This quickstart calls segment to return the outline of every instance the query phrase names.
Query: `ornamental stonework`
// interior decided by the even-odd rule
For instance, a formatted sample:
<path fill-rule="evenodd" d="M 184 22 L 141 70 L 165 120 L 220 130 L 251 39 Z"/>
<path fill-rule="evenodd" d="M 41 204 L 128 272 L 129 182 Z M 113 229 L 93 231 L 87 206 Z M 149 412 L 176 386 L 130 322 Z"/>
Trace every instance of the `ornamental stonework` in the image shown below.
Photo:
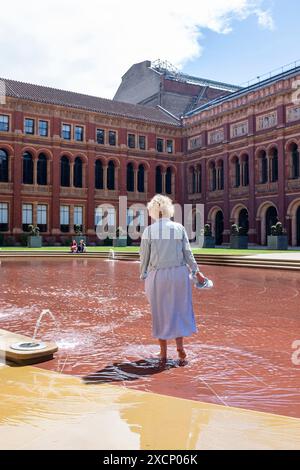
<path fill-rule="evenodd" d="M 230 126 L 230 136 L 231 138 L 235 138 L 244 136 L 248 134 L 248 121 L 244 121 L 244 122 L 237 123 Z"/>
<path fill-rule="evenodd" d="M 286 112 L 287 113 L 286 118 L 287 122 L 292 122 L 300 120 L 300 105 L 289 108 L 288 108 Z"/>
<path fill-rule="evenodd" d="M 224 138 L 224 129 L 222 128 L 223 129 L 219 129 L 209 132 L 208 135 L 208 144 L 211 145 L 223 142 Z"/>
<path fill-rule="evenodd" d="M 201 148 L 202 144 L 202 136 L 200 135 L 196 136 L 195 136 L 189 139 L 189 150 L 193 150 L 196 149 Z"/>
<path fill-rule="evenodd" d="M 262 130 L 271 128 L 276 126 L 277 124 L 277 113 L 276 111 L 262 116 L 257 117 L 256 126 L 257 126 L 257 130 Z"/>

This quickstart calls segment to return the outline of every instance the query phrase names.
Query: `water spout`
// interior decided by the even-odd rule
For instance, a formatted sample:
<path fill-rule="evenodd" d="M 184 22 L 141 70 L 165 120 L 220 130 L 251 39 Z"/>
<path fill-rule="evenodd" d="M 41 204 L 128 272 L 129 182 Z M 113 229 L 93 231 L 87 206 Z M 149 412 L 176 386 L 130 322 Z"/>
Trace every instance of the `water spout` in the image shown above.
<path fill-rule="evenodd" d="M 37 333 L 40 326 L 42 320 L 45 315 L 49 315 L 54 322 L 57 327 L 57 322 L 54 315 L 53 314 L 49 309 L 43 309 L 41 313 L 36 323 L 36 324 L 33 336 L 32 338 L 34 342 L 36 339 Z"/>

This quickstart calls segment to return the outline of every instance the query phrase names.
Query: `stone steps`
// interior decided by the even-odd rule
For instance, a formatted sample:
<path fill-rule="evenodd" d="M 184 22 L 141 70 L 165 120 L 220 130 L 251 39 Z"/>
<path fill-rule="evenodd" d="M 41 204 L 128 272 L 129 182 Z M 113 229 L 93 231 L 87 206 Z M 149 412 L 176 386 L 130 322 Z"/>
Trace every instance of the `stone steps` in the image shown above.
<path fill-rule="evenodd" d="M 295 259 L 257 258 L 250 258 L 246 256 L 212 255 L 196 254 L 195 258 L 199 265 L 231 266 L 240 267 L 289 270 L 300 270 L 300 260 Z M 36 252 L 24 252 L 12 251 L 10 252 L 0 252 L 0 260 L 3 260 L 11 258 L 19 259 L 23 258 L 37 259 L 41 258 L 70 259 L 74 259 L 76 257 L 87 259 L 101 258 L 102 259 L 112 259 L 110 252 L 97 252 L 89 251 L 88 253 L 84 254 L 73 255 L 69 253 L 54 252 L 50 251 Z M 130 252 L 115 252 L 114 257 L 115 260 L 126 261 L 135 261 L 139 260 L 139 254 Z"/>

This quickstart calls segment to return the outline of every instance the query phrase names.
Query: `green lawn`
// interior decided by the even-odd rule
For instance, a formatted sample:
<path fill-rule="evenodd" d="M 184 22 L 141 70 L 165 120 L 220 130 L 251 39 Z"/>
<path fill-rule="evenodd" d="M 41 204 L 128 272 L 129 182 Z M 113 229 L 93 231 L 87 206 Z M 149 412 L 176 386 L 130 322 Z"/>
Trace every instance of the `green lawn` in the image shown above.
<path fill-rule="evenodd" d="M 280 253 L 287 253 L 283 251 L 262 250 L 254 250 L 250 249 L 246 250 L 237 250 L 216 248 L 214 249 L 207 249 L 193 248 L 193 252 L 196 254 L 200 254 L 229 255 L 243 255 Z M 0 252 L 10 251 L 25 252 L 41 252 L 45 251 L 62 252 L 68 253 L 70 251 L 69 247 L 45 247 L 39 248 L 13 247 L 1 247 Z M 114 248 L 110 247 L 88 247 L 88 252 L 106 252 L 112 250 L 119 252 L 138 252 L 140 247 L 125 247 L 127 248 L 119 247 Z M 294 252 L 300 252 L 300 250 L 298 250 Z"/>

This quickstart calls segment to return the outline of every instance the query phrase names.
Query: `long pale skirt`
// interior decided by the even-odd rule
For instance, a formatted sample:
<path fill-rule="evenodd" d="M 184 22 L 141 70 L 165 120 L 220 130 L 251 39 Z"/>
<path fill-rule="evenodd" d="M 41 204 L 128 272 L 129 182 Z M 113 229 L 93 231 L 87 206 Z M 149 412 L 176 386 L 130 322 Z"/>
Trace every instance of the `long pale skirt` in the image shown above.
<path fill-rule="evenodd" d="M 191 282 L 189 278 L 189 272 L 186 266 L 168 268 L 150 271 L 145 281 L 145 292 L 151 307 L 152 315 L 152 330 L 154 338 L 167 340 L 189 336 L 197 331 L 192 302 L 192 291 Z"/>

